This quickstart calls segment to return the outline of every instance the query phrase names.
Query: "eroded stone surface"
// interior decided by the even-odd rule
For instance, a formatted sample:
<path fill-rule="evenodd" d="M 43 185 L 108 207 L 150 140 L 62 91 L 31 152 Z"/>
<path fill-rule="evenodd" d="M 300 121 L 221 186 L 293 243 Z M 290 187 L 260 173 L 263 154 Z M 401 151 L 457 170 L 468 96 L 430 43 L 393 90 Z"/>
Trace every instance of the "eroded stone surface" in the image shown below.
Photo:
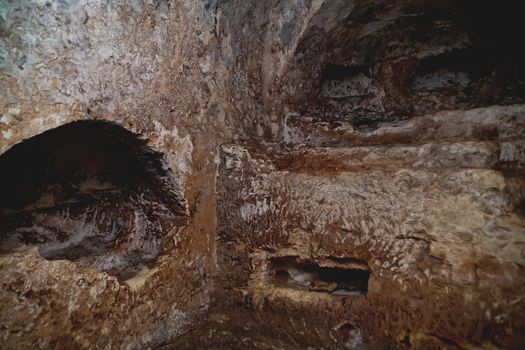
<path fill-rule="evenodd" d="M 4 153 L 23 140 L 77 120 L 98 120 L 114 122 L 145 139 L 146 146 L 160 153 L 172 172 L 188 208 L 189 219 L 176 230 L 165 231 L 157 258 L 142 270 L 129 282 L 119 281 L 105 273 L 63 260 L 48 261 L 33 247 L 19 247 L 20 251 L 2 254 L 0 306 L 2 348 L 65 348 L 78 347 L 141 348 L 168 343 L 200 321 L 208 306 L 214 267 L 215 201 L 213 194 L 218 140 L 226 134 L 224 109 L 217 106 L 227 101 L 214 93 L 217 79 L 203 73 L 199 65 L 213 57 L 215 41 L 205 35 L 211 33 L 213 24 L 203 19 L 205 3 L 162 1 L 29 1 L 3 1 L 0 5 L 0 152 Z M 124 215 L 131 202 L 125 202 L 105 209 Z M 156 182 L 151 181 L 152 188 L 159 189 Z M 225 130 L 222 135 L 217 131 L 219 126 Z"/>
<path fill-rule="evenodd" d="M 380 145 L 337 148 L 313 148 L 302 146 L 297 149 L 260 153 L 236 146 L 223 147 L 219 192 L 219 259 L 220 265 L 219 280 L 228 287 L 220 295 L 221 300 L 229 300 L 228 324 L 236 324 L 244 312 L 255 313 L 250 322 L 233 329 L 255 342 L 265 342 L 259 335 L 268 332 L 298 348 L 309 345 L 318 348 L 404 347 L 425 348 L 441 345 L 448 348 L 489 347 L 516 348 L 522 343 L 524 282 L 522 275 L 525 222 L 521 208 L 524 188 L 521 152 L 514 153 L 514 162 L 507 163 L 506 149 L 508 144 L 522 140 L 500 133 L 488 143 L 474 143 L 469 136 L 500 112 L 497 108 L 465 112 L 465 116 L 472 114 L 484 115 L 483 122 L 472 125 L 468 134 L 456 133 L 456 142 L 437 142 L 430 139 L 424 144 L 386 145 L 407 129 L 408 125 L 377 131 L 372 135 L 355 132 L 343 140 L 359 145 L 366 140 Z M 318 264 L 329 259 L 352 259 L 365 262 L 371 272 L 367 297 L 348 296 L 342 299 L 309 287 L 297 288 L 274 284 L 270 265 L 273 258 L 294 256 L 311 264 Z M 514 109 L 513 129 L 523 123 L 523 110 Z M 351 325 L 351 333 L 340 333 L 336 331 L 346 324 Z M 296 275 L 296 284 L 305 283 L 311 277 Z M 439 138 L 439 123 L 428 133 Z M 412 125 L 424 123 L 426 116 L 412 121 Z"/>
<path fill-rule="evenodd" d="M 29 138 L 77 120 L 111 121 L 145 138 L 146 145 L 159 153 L 172 171 L 188 210 L 187 221 L 164 236 L 159 257 L 126 282 L 69 260 L 46 260 L 35 246 L 25 245 L 0 255 L 0 337 L 4 348 L 229 348 L 236 349 L 485 348 L 524 348 L 523 315 L 524 156 L 523 57 L 518 44 L 522 14 L 511 6 L 447 1 L 357 1 L 335 0 L 261 1 L 232 0 L 180 1 L 4 0 L 0 5 L 0 154 Z M 367 295 L 332 295 L 342 281 L 319 278 L 322 268 L 369 270 Z M 273 261 L 291 258 L 297 264 L 286 268 L 289 278 L 276 286 Z"/>

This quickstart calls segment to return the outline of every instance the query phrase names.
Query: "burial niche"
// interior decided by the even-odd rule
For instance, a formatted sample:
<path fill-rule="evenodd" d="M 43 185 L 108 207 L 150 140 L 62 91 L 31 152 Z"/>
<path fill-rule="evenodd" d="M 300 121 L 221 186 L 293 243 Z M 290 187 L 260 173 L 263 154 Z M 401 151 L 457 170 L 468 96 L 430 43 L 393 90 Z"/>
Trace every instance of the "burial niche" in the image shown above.
<path fill-rule="evenodd" d="M 42 257 L 50 260 L 65 259 L 73 261 L 83 267 L 92 267 L 116 276 L 121 280 L 131 277 L 147 265 L 151 264 L 162 251 L 163 240 L 170 231 L 182 226 L 187 221 L 186 205 L 170 170 L 164 162 L 161 154 L 151 149 L 138 136 L 116 124 L 102 121 L 78 121 L 45 132 L 14 146 L 0 157 L 0 253 L 6 254 L 23 245 L 37 245 Z"/>
<path fill-rule="evenodd" d="M 367 294 L 368 290 L 368 283 L 371 274 L 366 264 L 357 260 L 351 259 L 339 259 L 335 260 L 336 266 L 322 266 L 312 261 L 307 261 L 291 256 L 273 258 L 270 262 L 270 273 L 274 285 L 281 287 L 314 292 L 329 293 L 335 296 L 362 296 Z"/>

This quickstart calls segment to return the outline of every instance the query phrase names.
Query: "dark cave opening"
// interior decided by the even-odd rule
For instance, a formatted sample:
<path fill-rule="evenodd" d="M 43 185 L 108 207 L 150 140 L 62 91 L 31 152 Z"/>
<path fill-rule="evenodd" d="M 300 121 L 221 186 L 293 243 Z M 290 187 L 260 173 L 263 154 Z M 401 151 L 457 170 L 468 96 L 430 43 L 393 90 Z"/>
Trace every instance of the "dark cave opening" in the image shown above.
<path fill-rule="evenodd" d="M 396 123 L 417 116 L 444 110 L 471 109 L 496 104 L 507 105 L 525 102 L 525 78 L 524 51 L 517 43 L 524 28 L 516 14 L 522 12 L 513 4 L 507 3 L 503 6 L 473 3 L 469 1 L 450 1 L 438 2 L 424 1 L 420 2 L 409 2 L 393 12 L 387 2 L 379 2 L 373 7 L 356 5 L 349 17 L 341 21 L 330 32 L 324 32 L 315 27 L 305 35 L 296 52 L 296 63 L 299 71 L 304 71 L 302 85 L 306 87 L 298 96 L 299 109 L 301 113 L 320 121 L 349 122 L 359 130 L 372 131 L 385 124 Z"/>
<path fill-rule="evenodd" d="M 129 278 L 153 261 L 161 253 L 164 236 L 171 230 L 184 224 L 186 217 L 186 207 L 172 174 L 159 153 L 148 147 L 143 139 L 116 124 L 99 121 L 77 121 L 43 133 L 14 146 L 0 157 L 0 237 L 1 241 L 0 252 L 8 252 L 23 244 L 38 245 L 40 255 L 49 260 L 66 259 L 76 262 L 79 266 L 96 268 L 123 279 Z"/>
<path fill-rule="evenodd" d="M 368 281 L 370 276 L 370 272 L 364 264 L 360 264 L 352 263 L 345 267 L 339 266 L 322 266 L 313 262 L 300 260 L 296 257 L 282 257 L 270 259 L 270 268 L 272 279 L 272 283 L 276 286 L 308 291 L 329 293 L 338 296 L 355 296 L 366 295 L 368 291 Z"/>

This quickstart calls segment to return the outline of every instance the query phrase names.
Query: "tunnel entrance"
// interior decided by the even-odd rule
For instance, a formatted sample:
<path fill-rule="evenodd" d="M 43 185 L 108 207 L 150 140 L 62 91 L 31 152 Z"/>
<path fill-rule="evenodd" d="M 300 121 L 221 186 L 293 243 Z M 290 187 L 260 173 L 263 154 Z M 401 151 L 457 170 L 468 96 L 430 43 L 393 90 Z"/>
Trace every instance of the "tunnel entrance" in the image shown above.
<path fill-rule="evenodd" d="M 6 253 L 21 245 L 36 245 L 44 258 L 52 260 L 61 259 L 71 260 L 83 267 L 93 267 L 116 276 L 122 280 L 133 276 L 145 266 L 152 263 L 162 251 L 163 239 L 170 230 L 183 225 L 186 221 L 186 206 L 170 170 L 164 162 L 161 154 L 151 149 L 136 135 L 116 124 L 100 121 L 78 121 L 59 127 L 36 136 L 14 146 L 0 157 L 0 253 Z"/>

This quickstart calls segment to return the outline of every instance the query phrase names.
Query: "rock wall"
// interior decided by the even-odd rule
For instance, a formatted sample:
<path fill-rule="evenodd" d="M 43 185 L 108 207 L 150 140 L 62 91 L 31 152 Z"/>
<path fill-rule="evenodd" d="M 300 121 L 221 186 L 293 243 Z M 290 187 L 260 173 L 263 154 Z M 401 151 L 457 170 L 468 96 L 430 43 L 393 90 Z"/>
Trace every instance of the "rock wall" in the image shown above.
<path fill-rule="evenodd" d="M 238 339 L 240 334 L 258 347 L 263 348 L 275 337 L 286 343 L 285 348 L 411 348 L 519 348 L 523 342 L 523 251 L 524 216 L 523 141 L 525 110 L 521 106 L 481 109 L 416 118 L 401 127 L 378 128 L 373 134 L 328 130 L 326 135 L 332 146 L 304 146 L 319 140 L 300 126 L 287 125 L 302 145 L 261 152 L 237 146 L 223 146 L 218 191 L 219 247 L 219 284 L 225 288 L 217 293 L 226 309 L 214 310 L 213 319 L 222 327 L 234 325 L 230 335 Z M 455 124 L 454 135 L 444 129 L 458 118 L 470 119 L 467 129 Z M 293 259 L 294 264 L 274 267 L 281 259 Z M 423 123 L 428 134 L 413 135 Z M 495 130 L 496 134 L 483 133 L 485 126 Z M 335 268 L 341 276 L 324 271 Z M 340 137 L 336 148 L 333 143 L 338 132 Z M 368 280 L 363 280 L 362 273 L 370 274 Z"/>
<path fill-rule="evenodd" d="M 173 225 L 155 226 L 160 240 L 150 240 L 147 228 L 134 236 L 159 245 L 159 254 L 130 276 L 112 276 L 109 270 L 74 260 L 52 260 L 31 243 L 10 249 L 3 239 L 0 260 L 1 348 L 160 348 L 422 348 L 521 348 L 524 344 L 523 270 L 525 129 L 523 56 L 516 37 L 522 30 L 518 10 L 509 4 L 493 6 L 462 1 L 301 0 L 297 1 L 185 0 L 82 1 L 64 0 L 3 0 L 0 5 L 0 158 L 39 135 L 84 121 L 104 122 L 131 133 L 133 140 L 159 157 L 178 192 L 184 218 Z M 165 182 L 148 181 L 154 191 L 164 191 Z M 109 218 L 118 221 L 120 214 L 108 207 Z M 136 183 L 147 183 L 151 173 Z M 125 227 L 146 227 L 133 223 Z"/>
<path fill-rule="evenodd" d="M 145 146 L 159 153 L 173 175 L 187 208 L 188 220 L 181 226 L 165 230 L 160 254 L 132 279 L 120 281 L 100 270 L 82 267 L 75 260 L 46 260 L 35 246 L 20 247 L 1 255 L 1 289 L 1 348 L 68 348 L 73 347 L 146 348 L 168 343 L 197 323 L 208 308 L 215 265 L 215 174 L 220 140 L 232 132 L 226 126 L 227 102 L 219 94 L 224 79 L 210 76 L 215 59 L 212 23 L 206 22 L 204 3 L 166 1 L 29 1 L 2 1 L 0 5 L 1 95 L 0 152 L 5 152 L 21 141 L 79 120 L 107 121 L 121 126 L 145 140 Z M 110 219 L 116 221 L 126 212 L 109 207 Z M 142 229 L 138 234 L 148 236 L 154 233 Z M 94 145 L 102 141 L 94 135 Z"/>

